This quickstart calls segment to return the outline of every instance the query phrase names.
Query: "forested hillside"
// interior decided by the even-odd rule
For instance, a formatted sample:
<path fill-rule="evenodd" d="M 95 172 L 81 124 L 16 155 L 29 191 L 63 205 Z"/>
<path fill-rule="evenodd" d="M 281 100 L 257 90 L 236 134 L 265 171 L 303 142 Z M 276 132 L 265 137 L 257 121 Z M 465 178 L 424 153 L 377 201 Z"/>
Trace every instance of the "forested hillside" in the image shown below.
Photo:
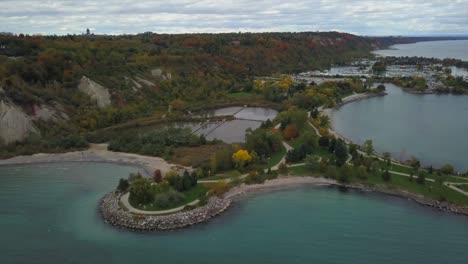
<path fill-rule="evenodd" d="M 341 64 L 369 54 L 375 40 L 343 33 L 330 32 L 326 33 L 283 33 L 197 34 L 165 35 L 149 33 L 127 36 L 72 35 L 68 36 L 0 36 L 0 124 L 0 137 L 6 147 L 13 148 L 26 138 L 26 144 L 47 140 L 49 147 L 64 148 L 79 146 L 84 135 L 91 131 L 160 112 L 187 110 L 226 99 L 230 93 L 252 90 L 254 77 L 279 73 L 293 73 L 307 70 L 322 69 L 334 64 Z M 20 134 L 14 132 L 21 130 Z"/>

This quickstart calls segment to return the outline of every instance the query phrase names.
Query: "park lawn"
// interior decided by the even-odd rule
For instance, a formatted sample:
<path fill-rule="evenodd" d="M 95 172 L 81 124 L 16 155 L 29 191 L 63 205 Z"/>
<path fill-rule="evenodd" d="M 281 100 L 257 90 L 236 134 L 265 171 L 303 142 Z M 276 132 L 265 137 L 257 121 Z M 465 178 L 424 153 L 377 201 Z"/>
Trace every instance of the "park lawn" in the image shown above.
<path fill-rule="evenodd" d="M 235 170 L 230 170 L 232 171 L 227 171 L 221 174 L 219 174 L 212 176 L 200 179 L 201 180 L 218 180 L 232 178 L 240 176 L 241 174 L 239 171 Z"/>
<path fill-rule="evenodd" d="M 462 205 L 468 205 L 468 197 L 449 188 L 445 186 L 435 183 L 427 181 L 423 184 L 416 183 L 416 178 L 411 182 L 408 177 L 394 174 L 391 173 L 391 181 L 387 182 L 383 181 L 382 177 L 378 176 L 370 176 L 365 182 L 373 184 L 385 185 L 389 188 L 400 189 L 408 191 L 413 193 L 420 194 L 428 198 L 436 200 L 440 200 L 443 198 L 452 203 Z"/>
<path fill-rule="evenodd" d="M 392 163 L 389 169 L 389 170 L 398 172 L 403 173 L 410 174 L 415 171 L 414 170 L 413 168 L 402 165 Z M 441 177 L 444 177 L 444 181 L 457 182 L 468 182 L 468 178 L 464 179 L 463 179 L 459 177 L 449 176 L 444 175 Z M 439 177 L 435 174 L 427 174 L 426 178 L 427 177 L 430 178 L 434 178 Z M 379 161 L 380 165 L 385 167 L 387 162 L 383 161 Z M 425 169 L 420 169 L 423 170 L 427 172 L 427 170 Z"/>
<path fill-rule="evenodd" d="M 264 167 L 266 168 L 270 168 L 278 164 L 284 156 L 286 153 L 286 149 L 281 143 L 281 149 L 273 154 L 271 156 L 268 161 L 268 164 Z"/>
<path fill-rule="evenodd" d="M 146 205 L 138 206 L 140 205 L 131 205 L 135 207 L 135 208 L 148 211 L 167 210 L 179 207 L 191 202 L 204 196 L 205 196 L 208 190 L 203 184 L 197 184 L 196 186 L 189 190 L 181 193 L 184 195 L 184 199 L 180 202 L 174 203 L 167 207 L 162 208 L 155 204 L 154 203 Z"/>
<path fill-rule="evenodd" d="M 328 150 L 328 149 L 322 147 L 318 147 L 318 148 L 314 150 L 313 155 L 317 155 L 323 158 L 323 159 L 327 159 L 331 157 L 332 155 Z"/>
<path fill-rule="evenodd" d="M 303 128 L 299 131 L 299 136 L 293 139 L 287 141 L 288 144 L 292 146 L 292 147 L 296 149 L 300 147 L 302 143 L 301 133 L 302 134 L 306 132 L 311 132 L 312 134 L 316 134 L 312 127 L 306 123 Z"/>
<path fill-rule="evenodd" d="M 463 179 L 459 177 L 450 176 L 446 176 L 445 181 L 453 182 L 458 183 L 468 183 L 468 178 L 464 179 Z"/>
<path fill-rule="evenodd" d="M 305 176 L 320 177 L 320 173 L 316 171 L 313 171 L 308 168 L 304 165 L 300 165 L 302 166 L 289 167 L 288 169 L 288 173 L 291 175 L 300 176 Z"/>
<path fill-rule="evenodd" d="M 468 192 L 468 185 L 457 185 L 455 186 L 462 190 L 466 192 Z"/>

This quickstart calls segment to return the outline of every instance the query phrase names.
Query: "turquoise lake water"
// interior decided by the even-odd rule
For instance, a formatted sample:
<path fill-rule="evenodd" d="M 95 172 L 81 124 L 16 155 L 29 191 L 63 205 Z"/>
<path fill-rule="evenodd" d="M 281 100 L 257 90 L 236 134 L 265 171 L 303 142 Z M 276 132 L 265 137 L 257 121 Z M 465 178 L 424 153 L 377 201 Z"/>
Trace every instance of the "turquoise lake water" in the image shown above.
<path fill-rule="evenodd" d="M 126 176 L 133 168 L 108 164 L 68 164 L 33 165 L 18 167 L 0 167 L 0 263 L 207 263 L 425 263 L 465 263 L 468 258 L 468 218 L 454 215 L 419 206 L 403 199 L 375 194 L 364 194 L 352 191 L 342 192 L 334 188 L 314 187 L 252 194 L 236 203 L 227 212 L 207 223 L 181 231 L 145 234 L 119 230 L 104 223 L 98 215 L 97 205 L 100 198 L 115 187 L 118 178 Z"/>
<path fill-rule="evenodd" d="M 432 57 L 440 59 L 449 58 L 454 58 L 459 59 L 464 61 L 468 61 L 468 40 L 450 40 L 448 41 L 434 41 L 420 42 L 409 44 L 400 44 L 392 46 L 388 49 L 375 51 L 374 53 L 385 56 L 411 56 L 426 57 L 430 58 Z"/>
<path fill-rule="evenodd" d="M 373 139 L 375 149 L 380 152 L 389 151 L 395 159 L 405 160 L 412 156 L 417 157 L 426 165 L 440 166 L 449 163 L 455 166 L 458 171 L 468 171 L 468 142 L 466 138 L 468 129 L 468 96 L 462 95 L 416 95 L 405 92 L 397 86 L 390 84 L 386 84 L 388 95 L 355 102 L 345 105 L 333 113 L 333 126 L 337 132 L 356 143 L 361 144 L 367 139 Z"/>

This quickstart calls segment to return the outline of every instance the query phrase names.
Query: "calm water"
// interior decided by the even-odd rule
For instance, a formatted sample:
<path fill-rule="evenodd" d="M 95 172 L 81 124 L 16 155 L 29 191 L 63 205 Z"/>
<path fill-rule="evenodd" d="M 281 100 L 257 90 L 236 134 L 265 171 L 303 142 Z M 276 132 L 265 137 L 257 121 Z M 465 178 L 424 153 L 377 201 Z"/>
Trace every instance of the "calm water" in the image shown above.
<path fill-rule="evenodd" d="M 468 61 L 468 40 L 453 40 L 451 41 L 435 41 L 421 42 L 410 44 L 401 44 L 392 46 L 391 49 L 381 50 L 376 51 L 373 53 L 385 56 L 392 56 L 401 57 L 405 56 L 432 57 L 441 59 L 448 58 L 454 58 L 466 61 Z"/>
<path fill-rule="evenodd" d="M 278 113 L 276 110 L 266 108 L 254 107 L 229 107 L 215 110 L 208 112 L 208 116 L 215 116 L 232 115 L 237 119 L 235 120 L 227 121 L 221 124 L 221 122 L 199 123 L 179 123 L 178 126 L 187 127 L 191 128 L 197 135 L 203 134 L 208 140 L 218 139 L 228 143 L 240 143 L 245 141 L 246 129 L 255 129 L 260 127 L 261 123 L 269 119 L 273 120 Z"/>
<path fill-rule="evenodd" d="M 367 139 L 372 139 L 377 150 L 391 152 L 395 158 L 403 160 L 413 156 L 421 160 L 427 165 L 432 164 L 440 166 L 448 163 L 452 164 L 460 171 L 468 171 L 468 141 L 466 137 L 468 129 L 468 96 L 440 95 L 415 95 L 408 93 L 393 85 L 386 84 L 388 96 L 373 98 L 348 104 L 340 108 L 334 113 L 333 122 L 334 127 L 337 132 L 357 143 L 361 144 Z"/>
<path fill-rule="evenodd" d="M 468 256 L 468 218 L 453 215 L 418 206 L 401 199 L 373 194 L 343 193 L 331 188 L 309 188 L 270 192 L 253 195 L 237 203 L 223 215 L 205 224 L 186 230 L 174 232 L 146 234 L 117 230 L 106 224 L 99 218 L 96 208 L 99 198 L 114 187 L 118 178 L 125 176 L 134 169 L 108 164 L 57 164 L 51 165 L 16 167 L 0 167 L 0 235 L 1 263 L 166 263 L 217 263 L 393 263 L 466 263 Z"/>

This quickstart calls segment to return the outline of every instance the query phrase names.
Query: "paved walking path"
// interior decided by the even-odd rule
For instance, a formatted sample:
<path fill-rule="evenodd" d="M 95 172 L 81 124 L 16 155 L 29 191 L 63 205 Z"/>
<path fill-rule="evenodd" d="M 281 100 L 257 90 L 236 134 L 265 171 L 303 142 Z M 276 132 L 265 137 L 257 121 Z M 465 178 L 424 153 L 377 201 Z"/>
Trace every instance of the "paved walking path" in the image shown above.
<path fill-rule="evenodd" d="M 123 206 L 129 211 L 133 213 L 139 214 L 150 215 L 163 215 L 178 212 L 183 210 L 187 205 L 192 206 L 197 204 L 200 202 L 199 199 L 197 199 L 191 202 L 176 208 L 166 210 L 152 211 L 141 210 L 133 207 L 129 202 L 129 194 L 128 192 L 126 193 L 120 197 L 120 201 Z"/>

